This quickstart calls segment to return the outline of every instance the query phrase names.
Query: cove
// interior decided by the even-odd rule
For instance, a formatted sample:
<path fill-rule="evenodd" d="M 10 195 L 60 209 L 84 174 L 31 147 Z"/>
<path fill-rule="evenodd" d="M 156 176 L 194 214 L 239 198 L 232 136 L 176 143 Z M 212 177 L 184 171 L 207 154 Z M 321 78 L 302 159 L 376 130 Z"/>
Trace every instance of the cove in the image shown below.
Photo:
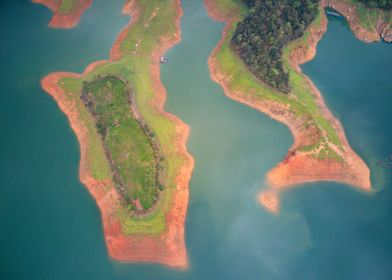
<path fill-rule="evenodd" d="M 1 256 L 0 275 L 2 279 L 291 279 L 357 279 L 388 279 L 392 274 L 390 264 L 392 243 L 391 206 L 392 197 L 390 172 L 377 166 L 374 162 L 391 152 L 392 138 L 389 122 L 392 118 L 390 107 L 392 90 L 390 80 L 392 52 L 391 46 L 383 43 L 365 44 L 356 39 L 343 21 L 330 18 L 327 32 L 319 44 L 315 59 L 302 67 L 320 89 L 330 109 L 342 122 L 351 145 L 370 165 L 377 191 L 374 195 L 365 195 L 348 187 L 330 183 L 319 183 L 296 188 L 283 194 L 281 215 L 273 216 L 263 210 L 256 200 L 257 193 L 263 188 L 265 173 L 284 157 L 293 140 L 287 128 L 258 112 L 225 97 L 221 88 L 210 79 L 207 64 L 208 57 L 220 38 L 223 25 L 208 18 L 202 0 L 183 0 L 184 15 L 181 23 L 182 41 L 166 54 L 170 62 L 161 66 L 161 79 L 168 92 L 166 110 L 178 116 L 191 127 L 188 147 L 196 163 L 190 187 L 191 194 L 186 227 L 186 240 L 190 263 L 190 270 L 178 271 L 151 264 L 120 264 L 109 259 L 104 244 L 100 216 L 93 200 L 78 180 L 78 144 L 65 118 L 50 98 L 39 87 L 39 79 L 49 72 L 60 70 L 82 71 L 89 62 L 107 57 L 111 45 L 128 18 L 119 16 L 124 1 L 96 0 L 77 28 L 65 31 L 46 28 L 51 12 L 30 2 L 8 1 L 0 3 L 2 27 L 7 39 L 2 54 L 4 83 L 0 84 L 0 117 L 2 150 L 0 164 L 0 218 Z"/>

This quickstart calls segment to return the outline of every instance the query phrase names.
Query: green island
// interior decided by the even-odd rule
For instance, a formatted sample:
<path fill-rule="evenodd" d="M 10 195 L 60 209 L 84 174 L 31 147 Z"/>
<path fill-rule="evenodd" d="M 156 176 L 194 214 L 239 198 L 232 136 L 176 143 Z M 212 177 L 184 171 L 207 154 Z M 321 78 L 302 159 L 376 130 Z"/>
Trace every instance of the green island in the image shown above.
<path fill-rule="evenodd" d="M 101 180 L 113 180 L 123 195 L 123 207 L 119 208 L 117 214 L 125 234 L 160 234 L 165 228 L 165 216 L 170 207 L 177 171 L 184 163 L 184 157 L 177 153 L 173 144 L 176 136 L 175 128 L 176 124 L 156 110 L 152 105 L 155 97 L 154 82 L 150 72 L 151 54 L 160 42 L 160 36 L 172 36 L 177 31 L 174 20 L 176 11 L 171 8 L 173 0 L 144 0 L 137 2 L 140 10 L 139 18 L 132 26 L 132 32 L 128 32 L 120 47 L 121 59 L 97 66 L 92 71 L 78 79 L 69 77 L 62 78 L 59 82 L 69 100 L 75 102 L 82 121 L 88 130 L 88 144 L 87 158 L 90 171 L 94 178 Z M 134 212 L 136 205 L 129 200 L 139 200 L 143 210 L 147 210 L 157 203 L 155 209 L 148 215 L 137 216 Z M 132 102 L 146 125 L 147 133 L 131 112 L 130 93 L 132 97 Z M 90 111 L 82 97 L 91 95 L 95 100 L 88 102 L 95 108 Z M 159 174 L 160 180 L 164 181 L 165 185 L 158 185 L 157 164 L 158 159 L 165 168 L 161 168 Z M 154 154 L 154 147 L 158 147 L 160 155 Z M 112 100 L 108 98 L 108 94 L 112 95 Z M 109 135 L 103 136 L 106 131 Z M 93 98 L 87 98 L 87 102 Z"/>
<path fill-rule="evenodd" d="M 159 79 L 159 67 L 163 53 L 180 40 L 179 23 L 181 8 L 179 0 L 134 0 L 125 2 L 123 12 L 131 16 L 131 21 L 119 34 L 110 54 L 110 60 L 96 62 L 88 66 L 83 74 L 60 72 L 50 74 L 42 80 L 42 87 L 52 95 L 69 119 L 79 141 L 81 150 L 80 179 L 95 199 L 101 211 L 106 244 L 110 256 L 115 259 L 128 262 L 156 262 L 175 267 L 186 267 L 188 263 L 184 238 L 184 228 L 188 199 L 188 186 L 193 166 L 193 159 L 187 152 L 185 144 L 188 134 L 188 127 L 173 115 L 164 111 L 165 91 Z"/>

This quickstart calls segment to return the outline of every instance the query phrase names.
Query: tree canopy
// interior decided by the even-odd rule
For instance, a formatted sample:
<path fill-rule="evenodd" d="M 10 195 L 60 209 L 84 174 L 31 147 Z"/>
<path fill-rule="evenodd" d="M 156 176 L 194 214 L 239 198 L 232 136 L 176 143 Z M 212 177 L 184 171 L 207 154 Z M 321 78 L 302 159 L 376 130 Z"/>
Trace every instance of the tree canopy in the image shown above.
<path fill-rule="evenodd" d="M 358 1 L 364 3 L 367 7 L 372 8 L 378 8 L 390 11 L 392 10 L 392 0 L 360 0 Z"/>
<path fill-rule="evenodd" d="M 268 84 L 285 93 L 290 92 L 289 81 L 289 74 L 283 69 L 282 57 L 283 47 L 289 42 L 302 36 L 305 30 L 314 19 L 317 14 L 319 6 L 319 0 L 284 0 L 276 1 L 254 0 L 242 0 L 249 9 L 248 13 L 243 20 L 239 22 L 231 40 L 231 43 L 235 50 L 254 75 L 261 79 Z"/>

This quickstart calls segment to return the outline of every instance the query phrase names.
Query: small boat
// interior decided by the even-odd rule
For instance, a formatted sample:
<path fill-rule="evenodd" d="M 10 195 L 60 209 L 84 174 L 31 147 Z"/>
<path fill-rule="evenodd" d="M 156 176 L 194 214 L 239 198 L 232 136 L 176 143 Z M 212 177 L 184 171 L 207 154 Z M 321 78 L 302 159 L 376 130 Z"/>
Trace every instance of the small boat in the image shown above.
<path fill-rule="evenodd" d="M 328 15 L 329 15 L 341 18 L 343 17 L 342 15 L 332 10 L 328 9 L 326 11 L 327 16 Z"/>
<path fill-rule="evenodd" d="M 164 57 L 166 56 L 161 56 L 160 59 L 160 63 L 163 64 L 167 63 L 168 62 L 168 58 Z"/>

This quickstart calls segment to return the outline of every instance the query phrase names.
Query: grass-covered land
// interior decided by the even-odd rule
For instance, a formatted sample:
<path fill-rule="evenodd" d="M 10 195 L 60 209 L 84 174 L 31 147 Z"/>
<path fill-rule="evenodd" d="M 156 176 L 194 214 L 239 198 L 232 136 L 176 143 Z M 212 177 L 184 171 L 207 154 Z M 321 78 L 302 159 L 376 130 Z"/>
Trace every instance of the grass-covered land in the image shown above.
<path fill-rule="evenodd" d="M 373 1 L 346 0 L 345 0 L 351 5 L 356 8 L 356 12 L 358 16 L 361 26 L 368 30 L 373 32 L 376 31 L 378 21 L 383 21 L 387 23 L 392 23 L 392 12 L 390 8 L 381 9 L 375 7 L 379 6 L 374 4 L 368 3 Z M 364 2 L 368 2 L 366 6 Z"/>
<path fill-rule="evenodd" d="M 228 17 L 234 14 L 238 15 L 227 30 L 227 34 L 221 47 L 216 56 L 216 61 L 218 68 L 226 77 L 230 77 L 227 81 L 227 85 L 232 91 L 241 93 L 244 98 L 251 100 L 270 101 L 274 101 L 289 107 L 289 111 L 299 120 L 302 122 L 303 130 L 310 127 L 318 132 L 318 139 L 309 145 L 300 147 L 300 151 L 311 153 L 314 157 L 323 159 L 327 158 L 343 160 L 341 156 L 336 152 L 342 148 L 342 144 L 335 130 L 330 123 L 323 115 L 316 103 L 309 84 L 306 80 L 305 76 L 293 69 L 288 61 L 290 53 L 297 47 L 301 45 L 304 48 L 308 48 L 307 39 L 310 34 L 309 28 L 316 27 L 321 24 L 321 13 L 324 11 L 318 11 L 317 15 L 302 37 L 284 46 L 282 58 L 284 70 L 289 73 L 289 84 L 291 88 L 291 95 L 284 94 L 263 82 L 250 72 L 245 64 L 235 51 L 231 44 L 231 39 L 236 29 L 238 22 L 242 21 L 247 14 L 245 5 L 243 5 L 242 0 L 236 0 L 237 6 L 233 5 L 234 0 L 217 0 L 219 6 L 224 7 L 226 3 L 231 4 L 232 9 L 223 9 L 219 11 Z"/>
<path fill-rule="evenodd" d="M 84 83 L 81 96 L 85 106 L 86 106 L 95 118 L 97 130 L 101 137 L 106 154 L 111 166 L 114 181 L 118 191 L 124 199 L 125 205 L 129 205 L 136 210 L 149 210 L 158 199 L 159 185 L 158 177 L 159 173 L 159 145 L 155 140 L 154 135 L 138 114 L 136 106 L 132 106 L 132 92 L 123 81 L 113 76 L 107 76 L 105 77 L 99 77 L 93 81 Z"/>
<path fill-rule="evenodd" d="M 75 2 L 75 0 L 58 0 L 62 2 L 61 3 L 59 10 L 60 15 L 61 14 L 65 14 L 71 11 L 74 6 Z"/>
<path fill-rule="evenodd" d="M 372 8 L 378 8 L 386 10 L 392 10 L 392 0 L 359 0 L 357 1 L 361 2 L 367 6 L 365 7 Z"/>
<path fill-rule="evenodd" d="M 185 164 L 185 158 L 174 145 L 176 136 L 176 123 L 157 110 L 154 104 L 155 93 L 151 73 L 151 55 L 156 47 L 162 45 L 160 39 L 163 35 L 169 40 L 174 38 L 176 30 L 175 20 L 177 13 L 175 0 L 137 0 L 140 11 L 138 20 L 134 24 L 121 45 L 122 56 L 120 60 L 106 63 L 96 67 L 93 71 L 79 79 L 75 78 L 63 78 L 59 83 L 64 90 L 67 98 L 76 104 L 80 116 L 80 120 L 86 127 L 88 131 L 88 143 L 87 158 L 89 171 L 94 178 L 102 180 L 112 180 L 111 164 L 106 156 L 103 140 L 96 127 L 96 120 L 85 105 L 81 98 L 83 86 L 96 82 L 99 77 L 113 76 L 125 82 L 117 86 L 124 89 L 124 83 L 132 90 L 133 102 L 143 120 L 154 135 L 155 141 L 159 142 L 160 151 L 164 157 L 161 163 L 165 167 L 160 174 L 165 186 L 164 190 L 160 192 L 159 200 L 151 213 L 142 216 L 132 215 L 127 207 L 123 207 L 118 211 L 117 216 L 121 221 L 123 232 L 127 234 L 160 234 L 165 228 L 165 217 L 171 207 L 172 197 L 176 187 L 176 178 L 178 170 Z M 146 151 L 146 157 L 152 158 L 151 153 Z M 133 156 L 139 156 L 136 152 Z M 151 162 L 148 159 L 145 163 Z M 119 112 L 123 110 L 118 108 Z M 138 180 L 134 178 L 130 180 Z"/>

